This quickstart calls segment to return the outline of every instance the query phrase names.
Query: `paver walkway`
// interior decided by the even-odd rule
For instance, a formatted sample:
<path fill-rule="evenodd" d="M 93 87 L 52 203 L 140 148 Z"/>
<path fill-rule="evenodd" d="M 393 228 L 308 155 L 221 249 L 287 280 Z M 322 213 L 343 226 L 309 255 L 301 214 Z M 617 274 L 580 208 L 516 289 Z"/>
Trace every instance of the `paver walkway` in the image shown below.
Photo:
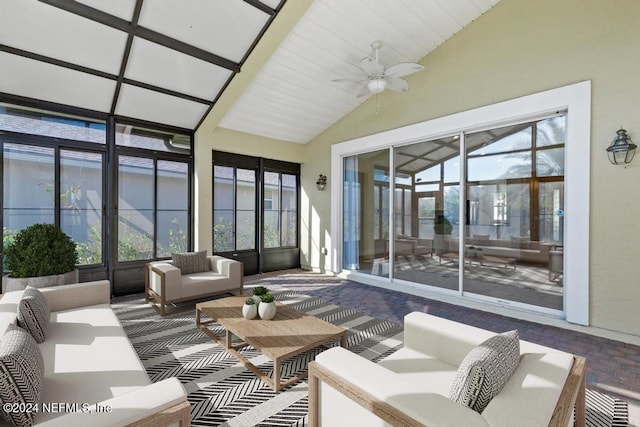
<path fill-rule="evenodd" d="M 522 339 L 587 357 L 587 387 L 621 398 L 629 403 L 630 425 L 640 426 L 640 346 L 599 337 L 584 333 L 513 318 L 394 291 L 358 283 L 328 275 L 311 273 L 301 270 L 289 270 L 247 277 L 244 282 L 249 285 L 254 281 L 260 280 L 274 286 L 281 286 L 310 295 L 320 297 L 337 305 L 348 307 L 370 316 L 402 324 L 404 315 L 413 311 L 421 311 L 498 332 L 514 329 L 518 329 Z"/>

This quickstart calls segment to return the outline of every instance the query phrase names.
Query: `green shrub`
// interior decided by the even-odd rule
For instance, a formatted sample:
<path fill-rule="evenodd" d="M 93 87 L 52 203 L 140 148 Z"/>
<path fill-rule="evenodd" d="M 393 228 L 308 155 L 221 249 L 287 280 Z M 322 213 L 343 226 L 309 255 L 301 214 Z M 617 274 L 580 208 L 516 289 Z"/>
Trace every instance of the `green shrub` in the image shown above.
<path fill-rule="evenodd" d="M 245 304 L 249 305 L 253 305 L 257 302 L 252 298 L 248 298 L 245 300 Z"/>
<path fill-rule="evenodd" d="M 16 234 L 13 242 L 5 248 L 6 267 L 14 278 L 35 277 L 62 274 L 74 270 L 78 261 L 76 246 L 72 239 L 57 226 L 53 224 L 34 224 L 22 230 Z"/>

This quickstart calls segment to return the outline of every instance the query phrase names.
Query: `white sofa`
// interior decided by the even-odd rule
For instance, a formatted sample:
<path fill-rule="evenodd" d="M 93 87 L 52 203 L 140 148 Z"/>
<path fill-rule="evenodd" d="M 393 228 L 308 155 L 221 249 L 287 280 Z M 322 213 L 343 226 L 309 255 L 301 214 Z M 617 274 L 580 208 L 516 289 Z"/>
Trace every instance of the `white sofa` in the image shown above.
<path fill-rule="evenodd" d="M 156 383 L 152 383 L 110 304 L 110 282 L 105 280 L 39 289 L 47 300 L 51 314 L 45 340 L 38 345 L 44 360 L 43 389 L 35 422 L 36 426 L 108 426 L 141 425 L 154 426 L 173 425 L 190 426 L 190 407 L 185 391 L 178 378 L 170 378 Z M 4 335 L 10 324 L 15 324 L 18 305 L 24 291 L 5 293 L 0 299 L 0 336 Z M 86 411 L 85 404 L 96 405 L 93 412 Z"/>
<path fill-rule="evenodd" d="M 336 347 L 319 354 L 309 368 L 309 418 L 311 426 L 398 426 L 483 426 L 525 427 L 566 426 L 573 422 L 573 409 L 575 404 L 575 424 L 583 427 L 585 420 L 585 358 L 520 340 L 520 360 L 515 371 L 500 393 L 492 399 L 481 414 L 448 398 L 458 367 L 471 350 L 495 333 L 423 313 L 413 312 L 404 317 L 404 347 L 376 364 L 343 348 Z"/>
<path fill-rule="evenodd" d="M 242 262 L 214 255 L 206 257 L 209 269 L 208 271 L 188 274 L 182 274 L 181 270 L 170 260 L 155 261 L 147 264 L 145 274 L 145 292 L 146 298 L 150 305 L 163 317 L 166 313 L 166 306 L 170 304 L 223 293 L 232 293 L 243 294 L 243 266 Z"/>

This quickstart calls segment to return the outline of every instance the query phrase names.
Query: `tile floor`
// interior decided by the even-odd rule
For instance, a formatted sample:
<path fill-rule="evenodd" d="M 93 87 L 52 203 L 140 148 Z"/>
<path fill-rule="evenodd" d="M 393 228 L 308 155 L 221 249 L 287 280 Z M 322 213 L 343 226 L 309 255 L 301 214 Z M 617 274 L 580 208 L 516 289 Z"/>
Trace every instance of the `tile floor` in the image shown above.
<path fill-rule="evenodd" d="M 328 275 L 311 273 L 301 270 L 290 270 L 247 277 L 244 282 L 250 286 L 252 282 L 260 280 L 274 286 L 281 286 L 319 297 L 339 305 L 349 307 L 376 318 L 385 319 L 401 324 L 404 315 L 412 311 L 421 311 L 498 332 L 514 329 L 518 329 L 522 339 L 587 357 L 587 387 L 617 396 L 629 402 L 630 426 L 640 426 L 640 346 L 625 343 L 578 332 L 481 311 L 358 283 Z"/>

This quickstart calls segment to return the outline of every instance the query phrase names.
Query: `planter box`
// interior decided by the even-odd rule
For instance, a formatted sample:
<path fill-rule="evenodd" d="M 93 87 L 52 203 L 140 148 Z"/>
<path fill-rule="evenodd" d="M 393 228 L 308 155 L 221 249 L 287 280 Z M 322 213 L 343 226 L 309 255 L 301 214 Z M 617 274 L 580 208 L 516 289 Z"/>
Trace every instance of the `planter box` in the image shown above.
<path fill-rule="evenodd" d="M 76 269 L 67 273 L 56 275 L 21 278 L 15 278 L 8 276 L 3 276 L 2 281 L 2 293 L 13 291 L 23 290 L 28 286 L 39 288 L 68 284 L 77 283 L 79 282 L 79 273 L 78 269 Z"/>

